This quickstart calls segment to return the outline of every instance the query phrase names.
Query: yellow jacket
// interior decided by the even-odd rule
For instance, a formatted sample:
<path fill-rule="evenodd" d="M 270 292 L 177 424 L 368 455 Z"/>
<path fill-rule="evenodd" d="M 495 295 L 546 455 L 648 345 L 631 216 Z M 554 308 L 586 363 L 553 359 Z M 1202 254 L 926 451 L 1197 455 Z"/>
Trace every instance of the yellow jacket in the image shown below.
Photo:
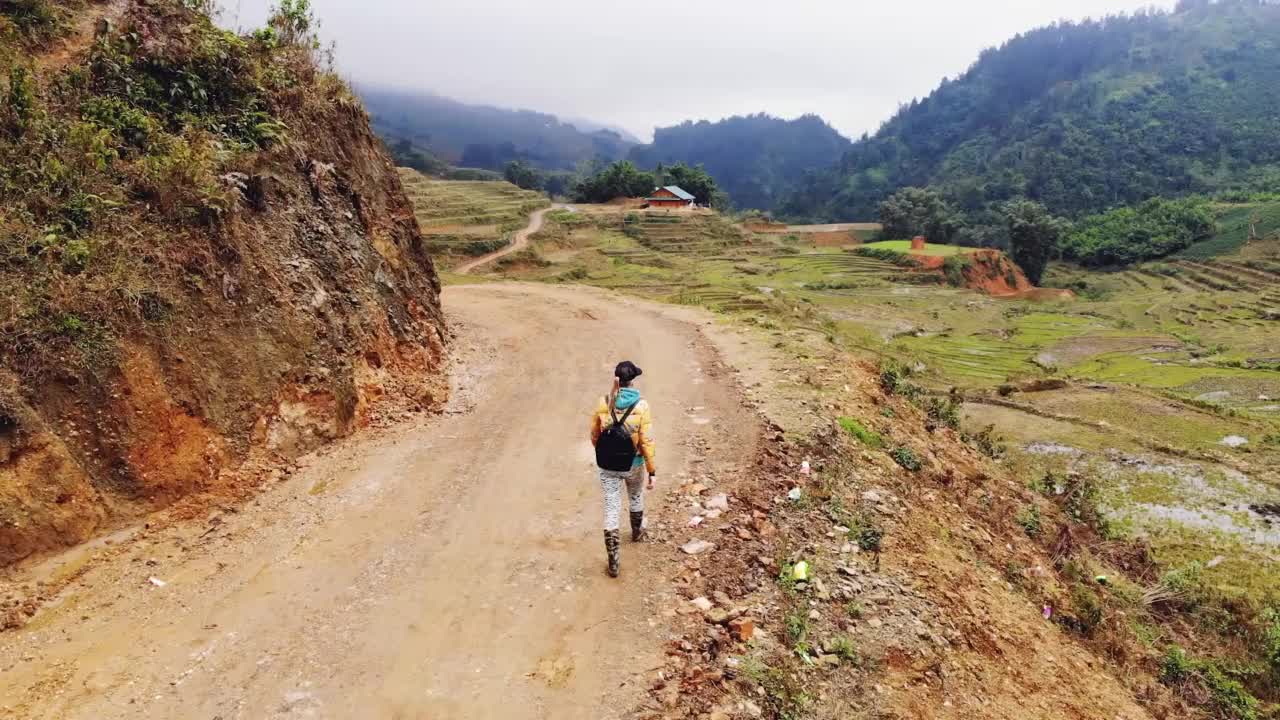
<path fill-rule="evenodd" d="M 625 424 L 631 432 L 633 442 L 639 454 L 643 459 L 649 473 L 656 474 L 656 445 L 653 435 L 651 412 L 647 401 L 641 399 L 636 404 Z M 590 440 L 594 446 L 605 429 L 612 424 L 609 409 L 610 398 L 602 396 L 591 418 Z M 620 420 L 625 410 L 618 410 L 617 415 Z"/>

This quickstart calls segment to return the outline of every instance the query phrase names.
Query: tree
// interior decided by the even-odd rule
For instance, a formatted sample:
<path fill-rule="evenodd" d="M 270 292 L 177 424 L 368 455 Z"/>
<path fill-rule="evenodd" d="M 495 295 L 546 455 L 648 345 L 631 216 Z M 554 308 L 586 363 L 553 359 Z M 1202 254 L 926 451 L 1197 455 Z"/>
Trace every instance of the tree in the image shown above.
<path fill-rule="evenodd" d="M 719 189 L 716 182 L 702 165 L 691 167 L 681 163 L 665 167 L 660 164 L 656 172 L 656 185 L 677 185 L 694 196 L 696 202 L 701 205 L 710 206 L 720 209 L 728 207 L 728 195 Z"/>
<path fill-rule="evenodd" d="M 908 187 L 900 190 L 879 205 L 879 214 L 885 236 L 891 238 L 909 238 L 922 235 L 934 242 L 949 243 L 964 224 L 962 218 L 936 191 L 925 188 Z"/>
<path fill-rule="evenodd" d="M 631 161 L 619 161 L 609 165 L 597 173 L 578 181 L 573 188 L 574 201 L 586 203 L 604 203 L 619 197 L 635 198 L 647 196 L 655 187 L 655 179 L 651 173 L 641 172 Z"/>
<path fill-rule="evenodd" d="M 523 189 L 530 190 L 543 190 L 544 180 L 541 174 L 532 166 L 520 160 L 512 160 L 505 165 L 503 175 L 507 181 Z"/>
<path fill-rule="evenodd" d="M 1007 225 L 1012 258 L 1023 270 L 1031 282 L 1038 285 L 1064 231 L 1065 222 L 1055 217 L 1040 203 L 1024 199 L 1017 199 L 1005 203 L 1002 208 Z"/>

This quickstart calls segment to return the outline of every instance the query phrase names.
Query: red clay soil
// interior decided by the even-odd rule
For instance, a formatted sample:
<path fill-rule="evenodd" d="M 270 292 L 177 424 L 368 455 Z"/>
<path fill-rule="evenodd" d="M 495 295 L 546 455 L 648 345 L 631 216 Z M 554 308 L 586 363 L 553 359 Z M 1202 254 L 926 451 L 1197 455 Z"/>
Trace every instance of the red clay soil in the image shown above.
<path fill-rule="evenodd" d="M 992 249 L 982 249 L 973 251 L 964 256 L 970 261 L 963 271 L 966 287 L 994 297 L 1038 300 L 1069 299 L 1076 296 L 1069 290 L 1038 288 L 1032 284 L 1021 269 L 1001 251 Z M 946 262 L 947 257 L 912 253 L 911 256 L 921 268 L 941 272 Z"/>

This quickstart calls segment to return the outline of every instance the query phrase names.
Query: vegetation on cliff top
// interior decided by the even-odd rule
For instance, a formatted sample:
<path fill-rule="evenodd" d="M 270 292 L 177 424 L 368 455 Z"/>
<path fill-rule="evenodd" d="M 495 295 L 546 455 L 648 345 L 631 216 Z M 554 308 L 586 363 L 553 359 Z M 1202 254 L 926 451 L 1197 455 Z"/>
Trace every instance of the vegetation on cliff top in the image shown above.
<path fill-rule="evenodd" d="M 246 38 L 218 28 L 204 14 L 182 2 L 155 0 L 139 4 L 64 66 L 38 70 L 29 52 L 67 32 L 66 17 L 78 4 L 29 0 L 2 5 L 6 25 L 0 100 L 0 284 L 9 300 L 0 310 L 0 337 L 8 360 L 28 371 L 38 370 L 45 361 L 91 367 L 123 325 L 160 319 L 170 304 L 159 275 L 171 268 L 177 283 L 208 283 L 201 269 L 217 249 L 178 242 L 192 227 L 217 227 L 239 202 L 260 202 L 262 189 L 248 181 L 254 155 L 287 139 L 290 129 L 284 117 L 303 113 L 310 94 L 324 102 L 354 103 L 338 77 L 317 69 L 309 6 L 305 1 L 283 3 L 267 27 Z M 147 236 L 151 229 L 172 235 L 169 243 Z"/>

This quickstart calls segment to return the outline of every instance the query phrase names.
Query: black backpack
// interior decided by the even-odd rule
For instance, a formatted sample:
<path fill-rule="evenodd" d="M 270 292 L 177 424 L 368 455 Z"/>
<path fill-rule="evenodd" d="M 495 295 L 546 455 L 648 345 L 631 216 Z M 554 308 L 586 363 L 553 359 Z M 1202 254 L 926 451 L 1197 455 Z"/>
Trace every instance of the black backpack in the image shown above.
<path fill-rule="evenodd" d="M 606 397 L 612 423 L 599 436 L 595 447 L 597 464 L 600 469 L 617 472 L 631 471 L 638 453 L 630 431 L 625 424 L 630 415 L 639 403 L 628 408 L 621 417 L 617 417 L 615 404 L 612 399 Z"/>

